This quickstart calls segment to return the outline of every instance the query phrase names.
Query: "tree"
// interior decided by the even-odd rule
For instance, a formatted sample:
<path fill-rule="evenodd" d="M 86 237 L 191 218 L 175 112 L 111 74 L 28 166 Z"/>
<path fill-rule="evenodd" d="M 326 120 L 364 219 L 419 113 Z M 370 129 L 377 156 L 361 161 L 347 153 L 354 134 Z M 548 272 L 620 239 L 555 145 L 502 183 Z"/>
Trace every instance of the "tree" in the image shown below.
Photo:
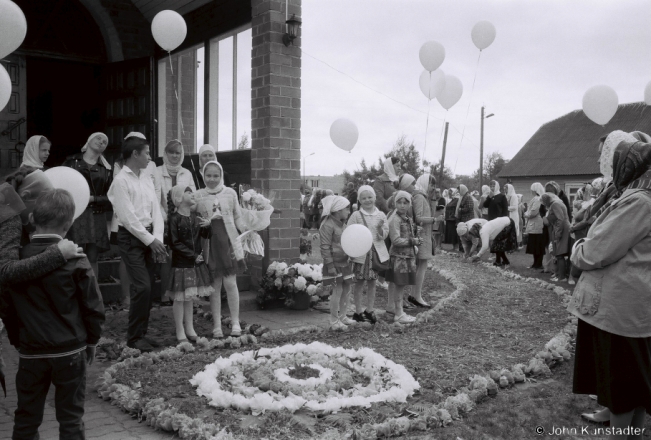
<path fill-rule="evenodd" d="M 449 167 L 444 167 L 442 181 L 439 181 L 440 167 L 441 166 L 440 161 L 433 163 L 429 163 L 428 161 L 424 161 L 423 165 L 430 174 L 435 177 L 437 182 L 436 187 L 442 190 L 456 186 L 456 179 L 452 171 Z"/>
<path fill-rule="evenodd" d="M 374 164 L 369 168 L 363 158 L 358 169 L 351 173 L 346 170 L 343 171 L 344 183 L 341 193 L 343 193 L 347 185 L 351 181 L 356 189 L 363 185 L 371 185 L 374 180 L 383 172 L 381 167 L 378 169 Z"/>
<path fill-rule="evenodd" d="M 245 132 L 241 137 L 237 147 L 238 150 L 247 149 L 249 148 L 249 141 L 248 134 Z"/>
<path fill-rule="evenodd" d="M 493 152 L 493 153 L 486 155 L 484 159 L 484 179 L 487 183 L 492 180 L 496 180 L 497 176 L 504 166 L 509 160 L 505 160 L 500 152 Z"/>
<path fill-rule="evenodd" d="M 395 157 L 399 158 L 401 163 L 403 172 L 410 174 L 415 177 L 418 177 L 423 171 L 421 164 L 420 155 L 412 141 L 407 141 L 406 136 L 404 134 L 398 137 L 389 153 L 384 154 L 384 158 Z M 380 169 L 382 169 L 383 160 L 380 158 Z"/>

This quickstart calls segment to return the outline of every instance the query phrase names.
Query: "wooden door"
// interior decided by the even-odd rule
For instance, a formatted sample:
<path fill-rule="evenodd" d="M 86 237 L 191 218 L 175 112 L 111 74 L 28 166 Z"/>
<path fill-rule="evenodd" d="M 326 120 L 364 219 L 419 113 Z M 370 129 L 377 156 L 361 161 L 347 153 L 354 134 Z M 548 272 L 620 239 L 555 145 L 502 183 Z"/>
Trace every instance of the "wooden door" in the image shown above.
<path fill-rule="evenodd" d="M 0 110 L 0 175 L 3 176 L 12 172 L 19 166 L 22 160 L 22 150 L 26 141 L 26 90 L 25 57 L 13 54 L 5 57 L 2 61 L 2 66 L 8 71 L 12 85 L 12 92 L 8 103 L 5 108 Z"/>
<path fill-rule="evenodd" d="M 151 154 L 155 157 L 156 133 L 154 122 L 155 102 L 154 60 L 153 56 L 137 59 L 107 64 L 104 68 L 103 77 L 105 132 L 109 139 L 109 143 L 106 155 L 113 159 L 119 155 L 123 139 L 130 132 L 136 131 L 144 134 L 150 142 Z"/>

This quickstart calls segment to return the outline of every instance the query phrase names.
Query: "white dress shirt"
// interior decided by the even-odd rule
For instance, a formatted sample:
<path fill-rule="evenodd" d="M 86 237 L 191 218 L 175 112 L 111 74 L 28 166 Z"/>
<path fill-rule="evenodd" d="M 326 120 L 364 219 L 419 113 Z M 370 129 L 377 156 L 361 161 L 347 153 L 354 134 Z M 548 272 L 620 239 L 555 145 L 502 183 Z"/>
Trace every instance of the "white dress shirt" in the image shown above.
<path fill-rule="evenodd" d="M 164 224 L 157 198 L 152 174 L 146 170 L 141 170 L 138 177 L 128 166 L 124 165 L 119 173 L 114 179 L 107 195 L 113 206 L 113 210 L 117 217 L 117 224 L 125 228 L 148 247 L 156 239 L 163 242 Z M 151 225 L 153 226 L 153 234 L 149 233 L 145 228 Z"/>
<path fill-rule="evenodd" d="M 476 257 L 480 257 L 488 251 L 490 245 L 490 241 L 495 239 L 500 232 L 507 226 L 510 224 L 511 218 L 509 217 L 499 217 L 495 219 L 490 221 L 489 221 L 481 227 L 480 234 L 482 242 L 482 247 Z"/>
<path fill-rule="evenodd" d="M 172 188 L 172 178 L 169 174 L 166 165 L 162 165 L 155 168 L 154 173 L 154 180 L 157 199 L 159 200 L 161 207 L 161 213 L 165 221 L 167 218 L 168 205 L 167 203 L 167 195 Z M 193 177 L 190 171 L 182 167 L 179 170 L 176 177 L 176 184 L 192 188 L 193 193 L 196 189 Z"/>

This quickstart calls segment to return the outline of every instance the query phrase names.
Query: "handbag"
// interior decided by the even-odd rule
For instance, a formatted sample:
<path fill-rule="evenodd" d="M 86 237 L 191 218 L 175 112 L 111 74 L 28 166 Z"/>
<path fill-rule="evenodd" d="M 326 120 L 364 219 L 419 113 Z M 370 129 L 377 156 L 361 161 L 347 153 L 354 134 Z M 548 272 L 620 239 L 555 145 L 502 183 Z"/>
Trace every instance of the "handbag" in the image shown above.
<path fill-rule="evenodd" d="M 374 271 L 378 272 L 385 271 L 389 270 L 390 266 L 390 259 L 384 262 L 380 261 L 380 259 L 376 249 L 374 245 L 372 245 L 371 250 L 371 267 Z M 360 212 L 364 225 L 369 229 L 363 213 Z"/>

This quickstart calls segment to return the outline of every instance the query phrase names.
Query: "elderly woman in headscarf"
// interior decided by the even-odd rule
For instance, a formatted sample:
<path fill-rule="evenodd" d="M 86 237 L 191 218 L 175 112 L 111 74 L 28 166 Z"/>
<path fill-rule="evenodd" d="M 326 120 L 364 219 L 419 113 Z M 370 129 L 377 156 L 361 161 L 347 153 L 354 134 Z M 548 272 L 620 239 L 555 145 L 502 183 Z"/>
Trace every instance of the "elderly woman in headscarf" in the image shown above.
<path fill-rule="evenodd" d="M 493 265 L 502 268 L 507 267 L 510 263 L 506 255 L 507 252 L 513 249 L 517 246 L 517 239 L 515 226 L 512 219 L 506 216 L 502 216 L 484 223 L 479 232 L 481 241 L 481 248 L 477 255 L 472 258 L 473 262 L 479 261 L 488 250 L 496 255 Z"/>
<path fill-rule="evenodd" d="M 567 263 L 566 258 L 570 252 L 570 223 L 566 207 L 560 199 L 552 193 L 546 192 L 541 196 L 541 200 L 547 209 L 547 214 L 543 221 L 548 228 L 553 247 L 553 255 L 556 259 L 556 274 L 552 277 L 552 281 L 564 282 L 567 281 Z"/>
<path fill-rule="evenodd" d="M 450 189 L 450 191 L 452 198 L 447 204 L 445 210 L 445 228 L 444 243 L 453 245 L 453 249 L 459 244 L 461 247 L 456 231 L 457 219 L 456 214 L 457 210 L 456 208 L 460 201 L 459 193 L 454 189 Z"/>
<path fill-rule="evenodd" d="M 29 167 L 39 169 L 44 169 L 44 163 L 48 158 L 50 154 L 51 142 L 44 136 L 36 135 L 30 137 L 25 146 L 21 166 Z"/>
<path fill-rule="evenodd" d="M 422 298 L 422 289 L 427 268 L 428 262 L 433 258 L 432 237 L 432 225 L 434 220 L 429 203 L 436 181 L 429 173 L 424 173 L 416 182 L 416 186 L 403 184 L 406 176 L 414 178 L 408 174 L 404 174 L 401 179 L 401 184 L 400 189 L 409 192 L 412 196 L 412 205 L 413 215 L 419 232 L 418 236 L 422 239 L 422 244 L 418 247 L 417 260 L 416 284 L 412 290 L 412 295 L 408 296 L 408 301 L 419 307 L 430 308 L 431 306 Z"/>
<path fill-rule="evenodd" d="M 374 307 L 376 288 L 376 282 L 378 278 L 378 273 L 373 267 L 373 252 L 381 263 L 388 263 L 389 254 L 384 241 L 388 235 L 389 230 L 386 215 L 375 206 L 375 193 L 372 187 L 363 184 L 357 192 L 359 205 L 359 209 L 351 214 L 346 225 L 361 224 L 368 228 L 373 237 L 373 247 L 366 255 L 353 259 L 353 272 L 355 276 L 354 297 L 356 311 L 352 319 L 358 322 L 368 322 L 375 324 L 377 320 L 374 311 Z M 367 303 L 365 308 L 362 303 L 362 294 L 365 281 L 367 285 Z"/>
<path fill-rule="evenodd" d="M 520 218 L 518 209 L 519 203 L 515 190 L 512 184 L 506 184 L 505 189 L 507 200 L 509 205 L 508 208 L 509 217 L 514 220 L 517 232 L 518 240 L 518 245 L 522 240 L 521 236 L 520 223 Z"/>
<path fill-rule="evenodd" d="M 383 168 L 383 174 L 377 177 L 373 183 L 373 188 L 376 195 L 376 205 L 383 213 L 387 214 L 390 210 L 387 204 L 388 199 L 391 197 L 396 190 L 394 185 L 398 180 L 398 175 L 401 171 L 401 166 L 399 158 L 395 157 L 389 157 L 384 161 Z"/>
<path fill-rule="evenodd" d="M 460 202 L 456 205 L 455 216 L 458 222 L 466 222 L 474 218 L 475 218 L 474 203 L 471 195 L 468 189 L 465 185 L 461 184 L 459 187 Z"/>
<path fill-rule="evenodd" d="M 471 257 L 482 247 L 480 232 L 483 225 L 485 225 L 488 221 L 481 218 L 475 218 L 466 222 L 460 222 L 457 226 L 457 233 L 464 248 L 464 252 L 463 261 L 467 261 Z"/>
<path fill-rule="evenodd" d="M 481 212 L 481 218 L 488 219 L 488 207 L 484 206 L 486 201 L 490 195 L 490 187 L 487 185 L 483 185 L 481 189 L 482 189 L 482 192 L 481 197 L 479 200 L 479 205 Z"/>
<path fill-rule="evenodd" d="M 195 183 L 191 171 L 182 166 L 184 158 L 184 149 L 181 141 L 174 139 L 167 143 L 163 152 L 163 165 L 157 167 L 154 172 L 154 179 L 157 198 L 161 206 L 161 210 L 164 220 L 167 220 L 168 206 L 168 196 L 169 192 L 174 186 L 178 185 L 191 188 L 193 192 L 196 190 Z"/>
<path fill-rule="evenodd" d="M 545 193 L 544 189 L 541 183 L 537 182 L 531 185 L 531 189 L 533 197 L 529 203 L 528 209 L 524 215 L 527 220 L 526 231 L 528 237 L 526 253 L 533 255 L 533 263 L 530 269 L 543 269 L 543 257 L 548 244 L 548 235 L 546 239 L 546 229 L 544 225 L 543 218 L 546 214 L 546 207 L 542 205 L 540 197 Z"/>
<path fill-rule="evenodd" d="M 622 429 L 627 428 L 642 429 L 646 414 L 651 412 L 651 330 L 651 302 L 650 298 L 651 268 L 651 207 L 651 144 L 636 140 L 620 140 L 613 154 L 613 185 L 615 193 L 591 227 L 586 238 L 578 241 L 572 254 L 572 263 L 583 271 L 567 310 L 579 318 L 577 332 L 573 392 L 577 394 L 596 394 L 598 403 L 608 408 L 611 428 Z"/>
<path fill-rule="evenodd" d="M 98 257 L 99 253 L 110 249 L 110 244 L 105 213 L 111 211 L 112 207 L 107 195 L 113 179 L 112 168 L 103 155 L 108 143 L 108 138 L 104 133 L 98 132 L 90 135 L 81 152 L 68 157 L 62 165 L 73 168 L 84 176 L 88 184 L 90 191 L 89 203 L 86 209 L 74 222 L 68 233 L 68 237 L 79 245 L 83 247 L 96 276 L 99 276 L 98 265 Z"/>
<path fill-rule="evenodd" d="M 490 182 L 489 188 L 490 190 L 483 205 L 483 207 L 488 209 L 488 219 L 489 221 L 502 216 L 509 217 L 509 204 L 506 196 L 500 192 L 500 183 L 494 180 Z"/>
<path fill-rule="evenodd" d="M 572 211 L 570 202 L 567 196 L 558 183 L 554 181 L 550 181 L 545 184 L 545 191 L 549 193 L 557 196 L 562 202 L 565 206 L 568 213 L 568 217 L 570 222 L 572 221 Z"/>

